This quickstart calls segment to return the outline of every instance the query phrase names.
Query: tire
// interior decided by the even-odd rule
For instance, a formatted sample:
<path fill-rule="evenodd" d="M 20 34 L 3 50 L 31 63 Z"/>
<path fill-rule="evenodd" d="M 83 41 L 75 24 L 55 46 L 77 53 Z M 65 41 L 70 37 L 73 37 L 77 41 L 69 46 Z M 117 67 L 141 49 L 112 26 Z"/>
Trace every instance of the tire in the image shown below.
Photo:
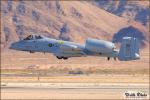
<path fill-rule="evenodd" d="M 69 59 L 67 57 L 63 57 L 64 60 Z"/>
<path fill-rule="evenodd" d="M 57 59 L 62 59 L 62 57 L 57 56 Z"/>

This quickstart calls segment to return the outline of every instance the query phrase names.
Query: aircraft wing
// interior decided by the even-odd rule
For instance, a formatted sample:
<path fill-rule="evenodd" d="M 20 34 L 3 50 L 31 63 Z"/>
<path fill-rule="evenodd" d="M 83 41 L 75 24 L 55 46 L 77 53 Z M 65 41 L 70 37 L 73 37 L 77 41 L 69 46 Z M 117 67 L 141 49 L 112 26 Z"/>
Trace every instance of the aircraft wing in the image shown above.
<path fill-rule="evenodd" d="M 63 45 L 59 47 L 61 48 L 60 49 L 63 51 L 82 51 L 81 48 L 77 47 L 79 46 L 73 45 Z"/>
<path fill-rule="evenodd" d="M 58 51 L 55 55 L 59 56 L 72 57 L 78 57 L 87 55 L 83 52 L 83 48 L 79 46 L 75 45 L 65 44 L 63 45 L 61 45 L 60 48 L 59 53 Z"/>

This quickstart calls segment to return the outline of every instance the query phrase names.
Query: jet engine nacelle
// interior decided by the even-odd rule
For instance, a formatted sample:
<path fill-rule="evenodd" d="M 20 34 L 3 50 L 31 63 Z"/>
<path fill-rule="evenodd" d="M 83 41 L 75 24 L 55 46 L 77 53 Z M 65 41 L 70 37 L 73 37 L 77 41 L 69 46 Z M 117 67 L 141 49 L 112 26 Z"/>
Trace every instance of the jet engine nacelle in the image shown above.
<path fill-rule="evenodd" d="M 111 42 L 106 41 L 102 40 L 91 39 L 87 39 L 86 42 L 85 48 L 90 51 L 98 53 L 108 53 L 113 52 L 113 51 L 115 47 L 115 45 Z"/>

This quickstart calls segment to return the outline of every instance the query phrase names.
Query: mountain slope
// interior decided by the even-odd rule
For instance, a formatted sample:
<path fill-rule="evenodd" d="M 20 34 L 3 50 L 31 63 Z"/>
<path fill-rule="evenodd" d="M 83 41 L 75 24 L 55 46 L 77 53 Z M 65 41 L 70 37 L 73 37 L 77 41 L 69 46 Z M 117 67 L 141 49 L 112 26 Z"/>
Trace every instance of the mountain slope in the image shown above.
<path fill-rule="evenodd" d="M 131 20 L 133 20 L 137 21 L 141 23 L 148 28 L 149 28 L 149 11 L 150 13 L 149 7 L 150 5 L 149 0 L 114 0 L 116 1 L 112 0 L 97 0 L 93 1 L 94 4 L 102 9 L 104 9 L 109 12 L 122 17 L 127 18 Z"/>
<path fill-rule="evenodd" d="M 129 20 L 125 18 L 119 17 L 106 11 L 101 9 L 94 5 L 86 1 L 1 1 L 1 47 L 3 48 L 7 48 L 10 44 L 10 43 L 23 38 L 30 34 L 40 34 L 45 35 L 52 38 L 63 39 L 63 40 L 74 41 L 82 43 L 84 42 L 86 38 L 91 37 L 99 39 L 111 40 L 115 33 L 116 33 L 123 28 L 128 27 L 130 26 L 128 25 L 133 25 Z M 144 31 L 140 30 L 144 36 L 147 36 L 148 32 L 144 27 Z M 139 29 L 142 27 L 138 28 Z"/>
<path fill-rule="evenodd" d="M 2 25 L 1 29 L 2 39 L 2 43 L 4 43 L 8 41 L 14 41 L 19 38 L 23 38 L 25 36 L 29 34 L 35 33 L 42 34 L 53 37 L 57 38 L 59 37 L 63 37 L 63 35 L 66 35 L 66 39 L 67 37 L 72 41 L 78 41 L 82 42 L 88 37 L 103 38 L 110 38 L 113 34 L 113 33 L 117 31 L 121 28 L 127 25 L 127 20 L 106 12 L 86 2 L 73 1 L 67 2 L 69 1 L 14 1 L 10 3 L 11 2 L 2 1 L 2 7 L 1 5 L 2 11 L 1 13 L 2 17 L 1 23 Z M 8 7 L 11 5 L 12 8 Z M 109 37 L 106 35 L 109 34 Z M 66 30 L 62 29 L 65 28 Z"/>

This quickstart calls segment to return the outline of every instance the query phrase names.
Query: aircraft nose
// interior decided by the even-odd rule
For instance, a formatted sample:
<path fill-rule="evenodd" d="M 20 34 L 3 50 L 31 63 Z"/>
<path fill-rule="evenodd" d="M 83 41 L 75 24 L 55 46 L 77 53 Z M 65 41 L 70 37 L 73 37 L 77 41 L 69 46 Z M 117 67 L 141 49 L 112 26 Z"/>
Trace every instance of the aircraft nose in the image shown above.
<path fill-rule="evenodd" d="M 19 45 L 19 42 L 14 42 L 16 43 L 12 43 L 9 48 L 10 49 L 17 49 Z"/>

